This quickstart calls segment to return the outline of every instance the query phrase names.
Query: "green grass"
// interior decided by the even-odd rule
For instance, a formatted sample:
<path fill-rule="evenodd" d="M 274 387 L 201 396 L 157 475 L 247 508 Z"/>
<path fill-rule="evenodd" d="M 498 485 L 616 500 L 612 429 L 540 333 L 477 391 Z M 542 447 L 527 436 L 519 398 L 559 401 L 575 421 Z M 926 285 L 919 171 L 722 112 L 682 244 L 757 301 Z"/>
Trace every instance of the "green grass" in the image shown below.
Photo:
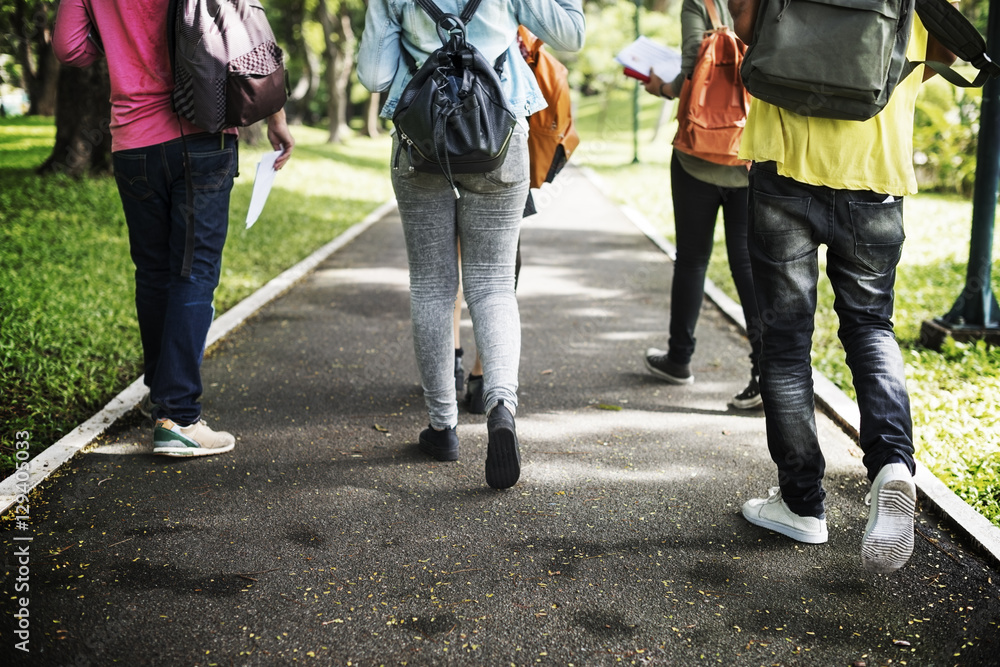
<path fill-rule="evenodd" d="M 40 178 L 32 171 L 49 155 L 55 137 L 51 119 L 21 118 L 0 121 L 0 396 L 0 425 L 0 476 L 10 471 L 14 432 L 29 431 L 34 455 L 100 409 L 107 401 L 141 374 L 141 350 L 134 310 L 133 268 L 129 256 L 124 219 L 113 177 L 98 177 L 73 180 L 60 176 Z M 296 148 L 293 158 L 279 174 L 261 219 L 249 230 L 243 229 L 256 163 L 263 148 L 241 147 L 240 172 L 232 197 L 230 228 L 215 305 L 220 314 L 365 216 L 392 195 L 387 173 L 389 139 L 355 138 L 340 146 L 327 145 L 325 131 L 295 126 Z"/>
<path fill-rule="evenodd" d="M 969 247 L 972 203 L 956 196 L 921 194 L 906 199 L 905 212 L 907 238 L 897 276 L 895 319 L 897 336 L 903 352 L 912 407 L 917 458 L 960 496 L 1000 527 L 1000 349 L 977 345 L 947 344 L 940 353 L 923 348 L 918 344 L 921 322 L 947 314 L 964 286 Z M 575 163 L 591 167 L 603 180 L 617 201 L 637 209 L 670 240 L 675 240 L 669 176 L 670 145 L 676 126 L 671 105 L 669 120 L 653 138 L 662 103 L 642 92 L 638 149 L 639 163 L 633 165 L 632 90 L 620 90 L 607 97 L 581 98 L 575 118 L 583 141 L 574 156 Z M 832 307 L 833 293 L 824 275 L 820 283 L 813 356 L 814 365 L 853 398 L 851 378 L 837 334 L 837 319 Z M 708 277 L 734 300 L 739 300 L 728 271 L 721 221 L 716 226 L 716 241 Z M 1000 233 L 994 236 L 993 290 L 1000 294 Z"/>

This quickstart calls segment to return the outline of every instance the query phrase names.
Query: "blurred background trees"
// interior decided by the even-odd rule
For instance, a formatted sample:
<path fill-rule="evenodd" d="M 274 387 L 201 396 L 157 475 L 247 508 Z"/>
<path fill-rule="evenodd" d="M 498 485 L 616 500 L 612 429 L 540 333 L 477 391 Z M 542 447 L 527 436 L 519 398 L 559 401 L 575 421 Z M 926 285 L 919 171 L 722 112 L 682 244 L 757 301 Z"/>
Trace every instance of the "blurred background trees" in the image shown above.
<path fill-rule="evenodd" d="M 57 128 L 56 146 L 42 170 L 76 175 L 109 169 L 108 104 L 109 89 L 106 66 L 99 64 L 84 70 L 60 67 L 52 53 L 51 36 L 58 0 L 5 0 L 0 10 L 0 115 L 24 114 L 54 117 Z M 365 16 L 365 0 L 264 0 L 272 26 L 285 52 L 292 93 L 286 109 L 291 122 L 326 128 L 329 143 L 339 143 L 356 133 L 372 137 L 388 128 L 378 117 L 380 98 L 367 92 L 356 80 L 356 56 Z M 641 34 L 677 48 L 680 43 L 679 0 L 586 0 L 588 31 L 586 48 L 578 54 L 556 53 L 570 67 L 572 87 L 582 96 L 603 96 L 607 100 L 615 91 L 630 90 L 635 84 L 623 76 L 612 57 L 635 36 L 635 13 L 638 7 Z M 979 90 L 957 90 L 941 81 L 931 81 L 918 101 L 914 158 L 923 188 L 955 192 L 968 196 L 972 187 L 981 95 Z M 961 0 L 962 11 L 985 33 L 990 0 Z M 259 134 L 252 131 L 245 136 L 250 139 Z"/>

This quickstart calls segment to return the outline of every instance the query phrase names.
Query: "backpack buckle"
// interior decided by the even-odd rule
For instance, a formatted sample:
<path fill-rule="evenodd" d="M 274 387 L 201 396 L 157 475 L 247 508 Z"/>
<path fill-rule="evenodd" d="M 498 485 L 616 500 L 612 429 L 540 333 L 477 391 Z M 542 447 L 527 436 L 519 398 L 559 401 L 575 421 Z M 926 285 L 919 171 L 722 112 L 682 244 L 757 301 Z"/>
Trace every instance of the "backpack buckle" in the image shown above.
<path fill-rule="evenodd" d="M 459 43 L 465 42 L 466 29 L 465 25 L 459 16 L 451 14 L 445 14 L 436 22 L 436 29 L 442 44 L 447 44 L 452 38 L 459 38 Z"/>

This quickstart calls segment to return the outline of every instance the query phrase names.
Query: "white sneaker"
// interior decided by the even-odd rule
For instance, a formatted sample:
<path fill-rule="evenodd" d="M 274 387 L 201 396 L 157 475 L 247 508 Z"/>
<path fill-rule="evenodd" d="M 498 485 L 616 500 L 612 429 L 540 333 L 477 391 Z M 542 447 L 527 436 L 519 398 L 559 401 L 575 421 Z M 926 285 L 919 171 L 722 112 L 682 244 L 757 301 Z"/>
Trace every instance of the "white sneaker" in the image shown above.
<path fill-rule="evenodd" d="M 234 448 L 235 438 L 230 433 L 222 431 L 214 431 L 202 420 L 188 426 L 182 426 L 169 419 L 158 419 L 154 428 L 154 454 L 178 457 L 192 457 L 212 455 L 230 451 Z"/>
<path fill-rule="evenodd" d="M 792 512 L 782 498 L 779 487 L 772 487 L 767 498 L 751 499 L 744 504 L 742 510 L 743 516 L 751 523 L 782 534 L 800 542 L 812 544 L 821 544 L 827 542 L 828 536 L 826 520 L 814 517 L 803 517 Z"/>
<path fill-rule="evenodd" d="M 893 463 L 882 467 L 865 499 L 866 504 L 870 505 L 869 516 L 862 542 L 861 553 L 862 565 L 866 570 L 882 574 L 890 573 L 905 565 L 912 553 L 914 541 L 914 516 L 916 497 L 915 485 L 908 467 L 901 463 Z"/>

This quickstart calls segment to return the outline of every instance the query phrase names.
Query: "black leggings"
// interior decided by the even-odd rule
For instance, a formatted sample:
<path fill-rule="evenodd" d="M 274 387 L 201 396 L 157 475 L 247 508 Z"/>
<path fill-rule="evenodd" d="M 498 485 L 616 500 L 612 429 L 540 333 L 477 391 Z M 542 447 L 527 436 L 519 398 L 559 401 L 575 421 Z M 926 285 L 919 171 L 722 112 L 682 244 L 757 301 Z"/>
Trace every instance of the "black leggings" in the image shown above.
<path fill-rule="evenodd" d="M 751 347 L 751 372 L 757 376 L 760 351 L 759 322 L 747 244 L 748 189 L 719 187 L 694 178 L 684 170 L 675 154 L 671 163 L 671 184 L 675 223 L 677 255 L 671 293 L 671 310 L 669 332 L 669 359 L 678 364 L 690 363 L 696 344 L 694 333 L 703 299 L 706 274 L 712 251 L 715 225 L 720 205 L 723 212 L 728 258 L 732 275 L 746 320 Z"/>

